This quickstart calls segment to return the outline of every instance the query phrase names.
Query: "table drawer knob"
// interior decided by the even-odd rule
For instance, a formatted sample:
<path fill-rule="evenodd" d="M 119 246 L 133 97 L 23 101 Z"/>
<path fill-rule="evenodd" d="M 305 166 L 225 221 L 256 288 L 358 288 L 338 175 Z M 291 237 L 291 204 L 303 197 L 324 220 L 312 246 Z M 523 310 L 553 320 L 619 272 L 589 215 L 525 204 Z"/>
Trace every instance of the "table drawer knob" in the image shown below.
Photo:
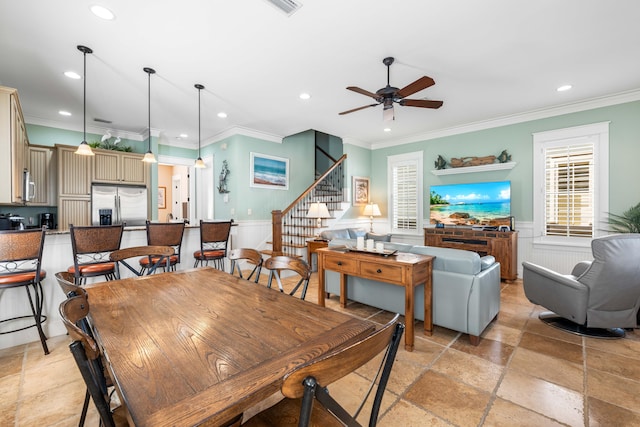
<path fill-rule="evenodd" d="M 377 272 L 378 273 L 382 273 L 382 270 L 381 269 L 377 269 L 376 273 Z"/>
<path fill-rule="evenodd" d="M 342 266 L 343 265 L 341 261 L 338 261 L 337 264 L 338 266 Z"/>

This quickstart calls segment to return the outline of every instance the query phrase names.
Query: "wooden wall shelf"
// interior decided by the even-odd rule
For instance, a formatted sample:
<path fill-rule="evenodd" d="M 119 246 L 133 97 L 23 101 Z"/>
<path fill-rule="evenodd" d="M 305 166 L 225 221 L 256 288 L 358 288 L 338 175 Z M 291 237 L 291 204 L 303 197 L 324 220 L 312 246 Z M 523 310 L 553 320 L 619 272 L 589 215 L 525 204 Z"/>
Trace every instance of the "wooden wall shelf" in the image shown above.
<path fill-rule="evenodd" d="M 507 162 L 503 163 L 496 163 L 487 165 L 473 166 L 453 168 L 442 169 L 438 170 L 432 170 L 431 173 L 437 176 L 444 175 L 459 174 L 466 173 L 481 172 L 501 170 L 509 170 L 516 166 L 517 162 Z"/>

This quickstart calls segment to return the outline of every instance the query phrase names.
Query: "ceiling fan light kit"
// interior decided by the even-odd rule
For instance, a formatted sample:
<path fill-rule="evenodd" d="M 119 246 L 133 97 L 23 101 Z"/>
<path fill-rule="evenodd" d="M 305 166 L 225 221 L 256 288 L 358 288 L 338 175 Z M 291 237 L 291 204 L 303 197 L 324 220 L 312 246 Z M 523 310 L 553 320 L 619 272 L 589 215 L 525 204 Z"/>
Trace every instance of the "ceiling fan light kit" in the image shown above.
<path fill-rule="evenodd" d="M 383 121 L 390 121 L 395 119 L 394 110 L 394 102 L 402 106 L 437 109 L 443 105 L 443 101 L 424 100 L 416 99 L 406 99 L 406 97 L 425 89 L 435 84 L 434 80 L 428 76 L 424 76 L 404 87 L 399 89 L 390 85 L 390 67 L 394 61 L 394 57 L 387 57 L 383 59 L 383 63 L 387 68 L 387 85 L 373 93 L 355 86 L 349 86 L 347 89 L 375 99 L 376 103 L 341 112 L 339 115 L 343 115 L 358 111 L 367 108 L 374 107 L 383 103 Z"/>

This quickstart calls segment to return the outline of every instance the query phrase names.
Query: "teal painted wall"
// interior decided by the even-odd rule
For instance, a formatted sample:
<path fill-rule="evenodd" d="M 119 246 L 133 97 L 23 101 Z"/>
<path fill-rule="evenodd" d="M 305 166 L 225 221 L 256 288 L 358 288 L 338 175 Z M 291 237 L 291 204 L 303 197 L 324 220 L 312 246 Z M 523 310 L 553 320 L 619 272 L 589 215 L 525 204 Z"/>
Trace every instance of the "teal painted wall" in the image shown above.
<path fill-rule="evenodd" d="M 635 184 L 640 181 L 640 168 L 637 163 L 640 158 L 640 101 L 627 103 L 484 130 L 381 149 L 373 150 L 371 161 L 372 181 L 372 194 L 383 210 L 387 204 L 387 156 L 423 150 L 424 172 L 424 213 L 428 215 L 428 198 L 429 186 L 435 184 L 505 180 L 512 180 L 512 215 L 519 221 L 533 221 L 533 196 L 532 187 L 533 165 L 532 133 L 602 122 L 610 122 L 610 199 L 609 212 L 619 213 L 640 202 L 640 186 Z M 454 157 L 497 155 L 505 148 L 512 157 L 517 164 L 514 169 L 507 171 L 497 171 L 440 176 L 433 175 L 434 163 L 439 154 L 448 160 Z"/>
<path fill-rule="evenodd" d="M 213 156 L 215 160 L 214 183 L 211 190 L 215 193 L 214 206 L 216 218 L 232 218 L 236 220 L 271 220 L 271 210 L 283 209 L 296 199 L 303 191 L 311 185 L 314 179 L 313 163 L 314 149 L 314 140 L 306 133 L 286 137 L 281 144 L 242 135 L 235 135 L 210 145 L 201 151 L 203 156 Z M 250 156 L 251 152 L 289 159 L 289 190 L 255 188 L 250 186 Z M 227 179 L 228 201 L 224 201 L 225 194 L 219 194 L 217 187 L 219 183 L 219 175 L 223 160 L 227 161 L 230 172 Z M 252 215 L 248 214 L 248 209 L 252 209 Z"/>
<path fill-rule="evenodd" d="M 412 143 L 394 147 L 372 150 L 348 144 L 343 146 L 347 161 L 345 172 L 346 186 L 350 190 L 352 176 L 368 176 L 371 180 L 371 200 L 379 205 L 383 215 L 387 217 L 387 156 L 423 150 L 425 196 L 432 184 L 478 181 L 512 180 L 512 214 L 520 221 L 533 221 L 532 168 L 532 133 L 606 121 L 610 121 L 610 212 L 619 213 L 640 202 L 640 168 L 637 164 L 640 157 L 640 101 L 622 104 L 457 135 Z M 202 157 L 214 156 L 214 182 L 208 184 L 215 195 L 215 217 L 242 220 L 269 220 L 272 210 L 284 208 L 313 182 L 314 130 L 285 138 L 281 144 L 242 135 L 235 135 L 202 148 Z M 506 149 L 517 164 L 513 170 L 440 176 L 434 176 L 431 172 L 438 154 L 448 159 L 456 157 L 496 155 Z M 288 191 L 257 188 L 249 186 L 250 152 L 272 155 L 289 159 L 290 174 Z M 27 130 L 31 144 L 50 146 L 55 144 L 78 145 L 83 133 L 27 124 Z M 158 144 L 158 139 L 152 138 L 153 152 L 169 156 L 195 158 L 198 151 Z M 228 181 L 228 201 L 217 191 L 218 179 L 223 160 L 227 160 L 231 172 Z M 147 141 L 122 140 L 139 152 L 147 152 Z M 361 207 L 350 207 L 345 214 L 345 219 L 361 217 Z M 152 185 L 157 182 L 157 167 L 152 167 Z M 89 141 L 101 139 L 101 135 L 87 135 Z M 428 214 L 428 201 L 425 197 L 424 213 Z M 248 209 L 252 209 L 252 215 L 248 215 Z"/>
<path fill-rule="evenodd" d="M 372 151 L 368 149 L 353 145 L 347 144 L 344 147 L 344 152 L 347 156 L 345 172 L 346 186 L 349 192 L 351 201 L 353 200 L 352 179 L 353 176 L 361 176 L 370 178 L 370 200 L 374 203 L 378 203 L 381 210 L 382 215 L 386 215 L 386 205 L 381 205 L 380 202 L 383 198 L 380 193 L 381 189 L 385 186 L 379 185 L 376 190 L 374 183 L 377 174 L 372 174 Z M 363 209 L 361 206 L 350 206 L 342 218 L 349 219 L 354 219 L 360 217 Z M 386 188 L 384 198 L 386 201 Z"/>

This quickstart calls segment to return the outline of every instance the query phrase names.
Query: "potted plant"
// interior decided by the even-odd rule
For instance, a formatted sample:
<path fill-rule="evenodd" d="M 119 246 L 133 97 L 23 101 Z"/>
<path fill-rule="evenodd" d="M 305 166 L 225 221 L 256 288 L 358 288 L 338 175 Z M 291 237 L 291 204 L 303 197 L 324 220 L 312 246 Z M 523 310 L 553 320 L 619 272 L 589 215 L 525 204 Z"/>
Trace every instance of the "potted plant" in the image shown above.
<path fill-rule="evenodd" d="M 609 214 L 609 222 L 613 230 L 622 233 L 640 233 L 640 202 L 620 215 L 614 214 Z"/>

